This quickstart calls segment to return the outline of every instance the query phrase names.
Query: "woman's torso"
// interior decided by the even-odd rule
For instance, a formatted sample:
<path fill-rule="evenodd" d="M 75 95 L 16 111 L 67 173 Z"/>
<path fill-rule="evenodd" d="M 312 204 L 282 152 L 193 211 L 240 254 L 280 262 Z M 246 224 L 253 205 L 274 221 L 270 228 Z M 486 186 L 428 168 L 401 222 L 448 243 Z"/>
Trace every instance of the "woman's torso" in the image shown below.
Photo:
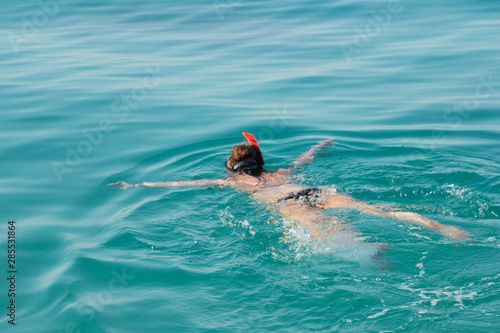
<path fill-rule="evenodd" d="M 281 199 L 287 196 L 291 193 L 295 193 L 303 190 L 307 188 L 306 186 L 291 182 L 287 174 L 283 172 L 278 171 L 273 173 L 265 173 L 258 177 L 251 176 L 244 174 L 236 176 L 232 180 L 232 186 L 248 193 L 256 200 L 268 204 L 276 204 Z"/>

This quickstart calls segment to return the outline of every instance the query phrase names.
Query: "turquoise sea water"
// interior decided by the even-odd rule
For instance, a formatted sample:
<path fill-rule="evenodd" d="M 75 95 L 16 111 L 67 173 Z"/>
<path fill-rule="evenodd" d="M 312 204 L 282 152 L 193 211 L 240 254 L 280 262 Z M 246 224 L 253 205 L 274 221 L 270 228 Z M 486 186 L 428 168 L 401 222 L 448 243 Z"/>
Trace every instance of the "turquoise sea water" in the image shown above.
<path fill-rule="evenodd" d="M 497 332 L 500 328 L 500 171 L 500 3 L 496 1 L 261 1 L 239 0 L 153 1 L 42 1 L 3 1 L 0 16 L 0 249 L 1 332 L 401 332 Z M 387 254 L 392 270 L 380 270 L 360 248 L 330 249 L 311 240 L 307 231 L 268 212 L 245 194 L 229 189 L 203 188 L 135 189 L 123 191 L 105 185 L 120 180 L 131 182 L 173 180 L 214 179 L 226 176 L 222 168 L 232 146 L 243 142 L 242 130 L 257 135 L 269 169 L 285 167 L 317 141 L 332 137 L 337 143 L 294 177 L 308 186 L 336 185 L 338 191 L 373 204 L 385 204 L 423 214 L 440 222 L 464 229 L 473 235 L 470 240 L 457 243 L 427 229 L 350 210 L 329 212 L 359 229 L 365 243 L 385 243 L 391 246 Z M 14 219 L 17 226 L 16 326 L 8 325 L 7 221 Z"/>

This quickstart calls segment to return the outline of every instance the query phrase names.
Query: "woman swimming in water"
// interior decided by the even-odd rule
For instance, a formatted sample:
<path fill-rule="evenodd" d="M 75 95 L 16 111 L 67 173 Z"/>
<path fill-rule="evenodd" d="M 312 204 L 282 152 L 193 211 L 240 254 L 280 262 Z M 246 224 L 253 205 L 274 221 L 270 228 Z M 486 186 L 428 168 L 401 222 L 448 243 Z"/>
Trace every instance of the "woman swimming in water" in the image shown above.
<path fill-rule="evenodd" d="M 231 173 L 226 179 L 164 182 L 144 182 L 140 184 L 129 184 L 123 181 L 108 185 L 113 186 L 119 186 L 123 189 L 135 187 L 154 187 L 209 186 L 216 185 L 221 187 L 228 186 L 249 193 L 252 198 L 264 204 L 272 211 L 276 211 L 288 220 L 292 220 L 309 229 L 310 234 L 318 241 L 331 240 L 329 241 L 348 243 L 358 238 L 352 226 L 336 222 L 333 217 L 325 214 L 324 209 L 355 209 L 371 215 L 394 218 L 404 221 L 419 224 L 438 231 L 444 235 L 457 239 L 469 238 L 469 233 L 455 227 L 444 225 L 416 213 L 399 211 L 387 206 L 373 206 L 328 188 L 312 188 L 293 182 L 290 176 L 297 169 L 311 163 L 319 150 L 333 144 L 333 140 L 325 140 L 314 146 L 293 162 L 291 167 L 279 169 L 273 173 L 263 168 L 264 162 L 262 153 L 255 137 L 248 133 L 242 133 L 252 145 L 242 144 L 234 147 L 231 155 L 226 162 L 226 167 Z"/>

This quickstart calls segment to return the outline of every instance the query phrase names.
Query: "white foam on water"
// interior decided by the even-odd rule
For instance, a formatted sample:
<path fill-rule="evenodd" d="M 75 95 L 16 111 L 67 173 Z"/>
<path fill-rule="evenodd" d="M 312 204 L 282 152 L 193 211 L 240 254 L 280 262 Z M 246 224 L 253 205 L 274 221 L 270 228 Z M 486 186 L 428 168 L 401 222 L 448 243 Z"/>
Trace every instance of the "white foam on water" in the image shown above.
<path fill-rule="evenodd" d="M 256 233 L 253 227 L 248 221 L 249 220 L 242 220 L 236 219 L 232 213 L 230 211 L 230 207 L 226 207 L 226 208 L 220 211 L 219 213 L 219 217 L 223 225 L 229 227 L 238 227 L 244 229 L 244 231 L 247 231 L 250 236 L 253 237 L 257 234 Z M 241 236 L 245 236 L 245 234 L 240 234 Z"/>
<path fill-rule="evenodd" d="M 418 238 L 424 239 L 429 241 L 433 240 L 430 237 L 421 235 L 417 233 L 410 233 L 410 235 L 412 235 Z"/>
<path fill-rule="evenodd" d="M 372 258 L 381 250 L 381 245 L 372 243 L 365 242 L 367 236 L 361 237 L 359 233 L 354 230 L 354 228 L 346 226 L 346 228 L 334 234 L 327 238 L 320 241 L 314 240 L 307 227 L 300 226 L 296 222 L 283 219 L 283 225 L 286 230 L 283 242 L 290 244 L 289 250 L 295 253 L 295 259 L 300 259 L 306 257 L 310 257 L 319 254 L 332 254 L 337 257 L 345 260 L 363 263 L 372 262 Z"/>
<path fill-rule="evenodd" d="M 383 315 L 389 311 L 391 309 L 385 308 L 387 309 L 384 309 L 380 312 L 373 315 L 366 317 L 369 319 L 374 319 L 379 317 Z"/>
<path fill-rule="evenodd" d="M 466 306 L 464 305 L 463 300 L 472 300 L 478 295 L 477 291 L 466 291 L 464 287 L 453 290 L 453 287 L 448 286 L 444 288 L 440 289 L 424 288 L 413 288 L 406 284 L 407 283 L 403 283 L 398 286 L 398 289 L 405 290 L 409 291 L 416 294 L 420 299 L 420 300 L 413 302 L 411 306 L 421 305 L 427 303 L 434 307 L 441 301 L 455 302 L 454 306 L 457 306 L 464 310 Z M 472 286 L 467 286 L 468 288 Z"/>
<path fill-rule="evenodd" d="M 415 277 L 423 278 L 422 277 L 424 276 L 425 272 L 423 262 L 424 258 L 425 259 L 428 252 L 424 252 L 422 257 L 420 258 L 420 262 L 416 264 L 416 267 L 420 269 L 419 275 L 417 276 L 416 274 Z"/>
<path fill-rule="evenodd" d="M 451 196 L 457 198 L 466 203 L 470 206 L 469 211 L 476 217 L 485 217 L 489 212 L 493 215 L 498 216 L 494 212 L 490 210 L 490 205 L 477 193 L 465 187 L 461 187 L 457 185 L 453 184 L 446 184 L 442 186 L 441 185 L 441 189 Z M 453 211 L 449 214 L 452 216 L 454 215 Z"/>

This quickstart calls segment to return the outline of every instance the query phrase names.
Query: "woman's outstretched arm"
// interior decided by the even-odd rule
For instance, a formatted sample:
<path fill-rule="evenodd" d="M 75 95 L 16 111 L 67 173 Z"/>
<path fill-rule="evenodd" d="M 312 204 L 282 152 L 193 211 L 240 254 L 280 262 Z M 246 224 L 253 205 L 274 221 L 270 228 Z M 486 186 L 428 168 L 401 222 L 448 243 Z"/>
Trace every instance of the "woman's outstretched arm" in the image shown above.
<path fill-rule="evenodd" d="M 332 139 L 329 139 L 322 141 L 317 144 L 311 148 L 292 163 L 293 168 L 294 167 L 301 167 L 311 163 L 314 159 L 317 152 L 326 146 L 329 146 L 334 144 L 333 140 Z"/>
<path fill-rule="evenodd" d="M 120 186 L 122 190 L 134 187 L 155 187 L 160 188 L 171 187 L 194 186 L 205 186 L 218 185 L 223 186 L 229 183 L 224 179 L 217 179 L 215 180 L 205 180 L 183 181 L 159 182 L 145 182 L 138 184 L 130 184 L 123 181 L 107 184 L 110 186 Z"/>

